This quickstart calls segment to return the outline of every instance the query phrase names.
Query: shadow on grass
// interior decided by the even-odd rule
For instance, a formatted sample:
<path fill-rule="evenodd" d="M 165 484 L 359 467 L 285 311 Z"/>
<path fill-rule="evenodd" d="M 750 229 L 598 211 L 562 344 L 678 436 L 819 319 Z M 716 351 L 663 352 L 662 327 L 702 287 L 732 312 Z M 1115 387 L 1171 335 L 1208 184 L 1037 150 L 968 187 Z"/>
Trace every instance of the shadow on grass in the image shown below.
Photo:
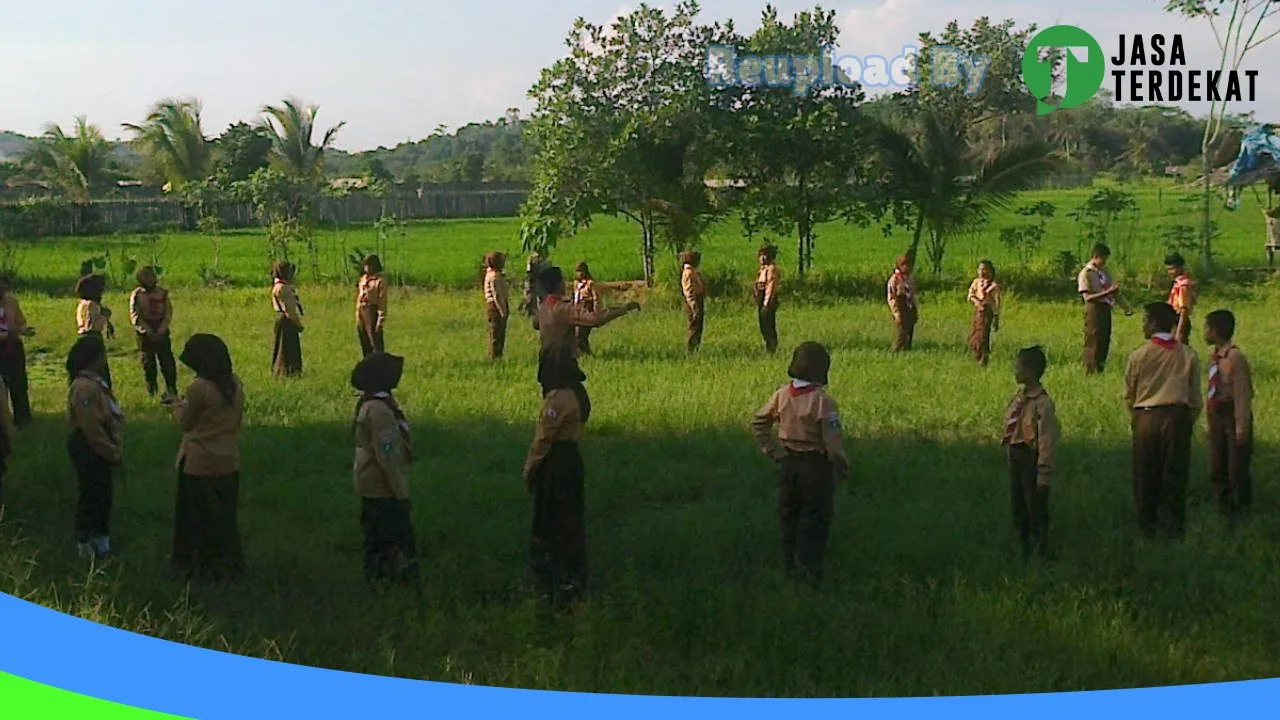
<path fill-rule="evenodd" d="M 1254 522 L 1229 534 L 1207 503 L 1204 448 L 1196 448 L 1188 539 L 1176 546 L 1134 539 L 1127 445 L 1067 441 L 1060 449 L 1051 506 L 1051 538 L 1061 557 L 1052 565 L 1023 564 L 1017 556 L 1002 451 L 994 445 L 891 437 L 856 437 L 849 442 L 855 477 L 838 489 L 824 591 L 818 595 L 787 586 L 780 577 L 775 468 L 753 449 L 746 425 L 673 432 L 624 430 L 608 422 L 589 425 L 583 446 L 587 475 L 588 545 L 596 594 L 583 615 L 556 620 L 540 619 L 522 586 L 532 507 L 519 476 L 531 425 L 483 419 L 414 423 L 420 455 L 412 480 L 414 514 L 426 581 L 425 596 L 370 596 L 361 579 L 358 504 L 351 485 L 349 427 L 343 423 L 251 428 L 243 438 L 241 524 L 252 575 L 241 585 L 187 588 L 166 578 L 174 495 L 177 429 L 145 417 L 129 425 L 129 461 L 118 487 L 114 534 L 124 554 L 107 570 L 111 599 L 156 612 L 180 604 L 188 591 L 209 630 L 195 634 L 172 624 L 155 631 L 172 640 L 263 655 L 278 651 L 290 662 L 353 671 L 460 682 L 584 691 L 755 696 L 929 695 L 1070 690 L 1266 676 L 1280 669 L 1265 649 L 1280 641 L 1280 629 L 1266 620 L 1280 609 L 1280 579 L 1275 578 L 1275 498 L 1260 485 Z M 38 552 L 30 584 L 69 589 L 84 575 L 69 543 L 75 484 L 62 450 L 61 418 L 46 416 L 20 437 L 19 454 L 7 479 L 7 532 L 17 528 Z"/>

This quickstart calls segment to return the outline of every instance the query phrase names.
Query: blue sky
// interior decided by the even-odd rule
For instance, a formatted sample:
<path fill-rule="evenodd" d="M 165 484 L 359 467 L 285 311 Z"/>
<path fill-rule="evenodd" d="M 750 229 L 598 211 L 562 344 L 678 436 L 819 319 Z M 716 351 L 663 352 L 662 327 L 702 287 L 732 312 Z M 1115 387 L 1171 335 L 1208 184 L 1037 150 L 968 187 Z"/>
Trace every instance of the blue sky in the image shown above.
<path fill-rule="evenodd" d="M 548 4 L 494 0 L 218 0 L 197 3 L 184 0 L 69 0 L 63 3 L 0 0 L 0 128 L 35 135 L 50 121 L 68 125 L 76 114 L 85 114 L 110 137 L 120 136 L 120 123 L 140 120 L 152 102 L 168 95 L 202 99 L 207 130 L 214 135 L 236 120 L 254 120 L 261 105 L 292 95 L 320 106 L 320 123 L 346 121 L 337 146 L 352 151 L 423 138 L 440 124 L 453 128 L 474 120 L 496 119 L 510 106 L 530 110 L 526 93 L 542 69 L 564 53 L 564 37 L 576 16 L 604 24 L 631 7 L 620 0 L 570 0 Z M 1184 33 L 1190 67 L 1216 67 L 1216 44 L 1206 23 L 1190 23 L 1162 12 L 1164 0 L 1073 0 L 1066 2 L 987 0 L 843 0 L 824 5 L 835 11 L 843 29 L 838 50 L 845 54 L 895 56 L 923 30 L 940 30 L 952 18 L 966 24 L 981 15 L 1040 25 L 1073 24 L 1089 30 L 1111 56 L 1119 33 Z M 1249 57 L 1246 67 L 1262 71 L 1258 104 L 1234 107 L 1280 120 L 1280 42 L 1279 38 Z M 755 28 L 762 4 L 738 0 L 704 0 L 703 19 L 733 18 L 741 30 Z M 785 17 L 814 3 L 782 0 L 774 3 Z"/>

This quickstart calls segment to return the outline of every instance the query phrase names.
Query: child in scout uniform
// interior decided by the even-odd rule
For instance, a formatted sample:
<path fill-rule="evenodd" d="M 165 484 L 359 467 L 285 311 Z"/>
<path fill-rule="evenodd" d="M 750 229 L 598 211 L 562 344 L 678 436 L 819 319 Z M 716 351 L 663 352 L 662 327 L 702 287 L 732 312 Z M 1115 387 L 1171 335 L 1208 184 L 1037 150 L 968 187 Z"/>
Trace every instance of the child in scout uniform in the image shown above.
<path fill-rule="evenodd" d="M 531 569 L 542 598 L 554 606 L 563 608 L 580 599 L 586 590 L 588 570 L 584 510 L 584 491 L 585 471 L 578 444 L 591 412 L 590 399 L 583 384 L 586 379 L 572 354 L 561 349 L 546 356 L 539 379 L 543 396 L 533 440 L 527 454 L 522 473 L 526 489 L 533 495 L 534 505 L 530 552 Z"/>
<path fill-rule="evenodd" d="M 969 340 L 969 346 L 976 360 L 985 367 L 989 362 L 991 351 L 991 334 L 999 331 L 999 317 L 1002 305 L 1000 288 L 996 281 L 994 264 L 989 260 L 981 260 L 978 269 L 978 275 L 972 282 L 968 290 L 967 301 L 974 306 L 974 313 Z"/>
<path fill-rule="evenodd" d="M 1185 344 L 1189 344 L 1191 337 L 1191 314 L 1194 308 L 1196 299 L 1196 291 L 1195 284 L 1186 270 L 1186 261 L 1180 253 L 1172 253 L 1165 258 L 1166 269 L 1173 282 L 1167 302 L 1171 305 L 1178 314 L 1178 322 L 1174 334 L 1176 339 Z"/>
<path fill-rule="evenodd" d="M 1243 352 L 1234 343 L 1235 317 L 1229 310 L 1218 310 L 1207 315 L 1205 323 L 1205 341 L 1213 347 L 1208 371 L 1207 408 L 1209 441 L 1211 454 L 1211 484 L 1221 512 L 1232 520 L 1246 516 L 1252 504 L 1252 482 L 1250 468 L 1254 442 L 1252 399 L 1253 390 L 1251 366 Z"/>
<path fill-rule="evenodd" d="M 271 292 L 271 300 L 276 314 L 275 339 L 273 354 L 273 374 L 277 377 L 293 377 L 301 374 L 303 368 L 300 337 L 303 327 L 302 319 L 304 311 L 292 282 L 296 268 L 291 264 L 279 261 L 273 265 L 273 286 Z"/>
<path fill-rule="evenodd" d="M 8 397 L 15 426 L 22 427 L 30 423 L 31 415 L 24 338 L 34 336 L 35 330 L 28 325 L 17 298 L 12 294 L 9 279 L 0 276 L 0 378 L 8 389 Z"/>
<path fill-rule="evenodd" d="M 687 332 L 687 350 L 691 353 L 696 351 L 701 345 L 705 319 L 705 303 L 707 295 L 707 289 L 698 271 L 702 255 L 697 252 L 685 252 L 680 255 L 682 267 L 681 285 L 688 325 Z"/>
<path fill-rule="evenodd" d="M 825 347 L 815 342 L 805 342 L 795 349 L 789 371 L 792 381 L 777 390 L 753 417 L 752 430 L 759 451 L 777 462 L 779 467 L 779 510 L 786 572 L 816 585 L 822 581 L 824 559 L 833 511 L 835 483 L 849 475 L 849 461 L 843 445 L 841 417 L 836 402 L 826 392 L 831 357 Z M 778 431 L 777 441 L 772 435 L 775 424 Z"/>
<path fill-rule="evenodd" d="M 168 291 L 158 285 L 158 279 L 154 268 L 144 267 L 138 271 L 136 277 L 138 285 L 130 296 L 130 319 L 135 330 L 140 361 L 149 394 L 154 397 L 157 391 L 157 363 L 165 381 L 166 391 L 163 400 L 168 405 L 177 395 L 176 363 L 173 354 L 170 333 L 172 307 Z"/>
<path fill-rule="evenodd" d="M 575 268 L 575 285 L 573 297 L 573 304 L 581 306 L 586 313 L 594 313 L 597 308 L 603 308 L 600 296 L 596 289 L 595 283 L 587 264 L 583 262 L 578 264 Z M 583 355 L 592 355 L 589 340 L 591 328 L 587 326 L 579 326 L 576 331 L 579 353 Z"/>
<path fill-rule="evenodd" d="M 504 253 L 492 252 L 485 256 L 485 271 L 483 284 L 486 309 L 486 317 L 489 333 L 489 357 L 495 360 L 503 357 L 509 316 L 509 287 L 504 272 L 506 257 Z"/>
<path fill-rule="evenodd" d="M 1132 311 L 1120 298 L 1120 286 L 1113 282 L 1105 270 L 1111 252 L 1105 244 L 1098 244 L 1093 248 L 1091 259 L 1077 276 L 1077 287 L 1085 305 L 1084 346 L 1083 361 L 1087 374 L 1104 373 L 1111 346 L 1113 309 L 1119 302 L 1127 315 L 1131 315 Z"/>
<path fill-rule="evenodd" d="M 1126 370 L 1126 407 L 1131 411 L 1133 432 L 1133 478 L 1139 527 L 1147 537 L 1159 534 L 1174 538 L 1183 536 L 1192 432 L 1201 405 L 1199 360 L 1194 350 L 1173 338 L 1178 315 L 1168 303 L 1154 303 L 1145 308 L 1144 331 L 1149 341 L 1130 355 Z"/>
<path fill-rule="evenodd" d="M 767 351 L 772 354 L 776 352 L 778 344 L 777 322 L 779 271 L 776 265 L 777 247 L 765 246 L 758 250 L 759 270 L 753 289 L 753 296 L 757 305 L 758 325 Z"/>
<path fill-rule="evenodd" d="M 896 329 L 896 337 L 892 347 L 893 352 L 911 351 L 913 345 L 914 331 L 919 315 L 918 299 L 916 295 L 913 274 L 914 256 L 911 252 L 897 258 L 893 273 L 887 283 L 887 300 Z"/>
<path fill-rule="evenodd" d="M 68 452 L 77 476 L 79 496 L 75 517 L 75 532 L 78 552 L 83 556 L 104 557 L 112 552 L 109 538 L 113 501 L 113 472 L 123 461 L 123 414 L 102 374 L 106 363 L 105 343 L 99 333 L 87 333 L 78 338 L 68 354 L 66 365 L 69 381 L 68 415 L 70 431 L 68 442 Z"/>
<path fill-rule="evenodd" d="M 81 278 L 76 287 L 76 293 L 80 300 L 76 313 L 78 335 L 96 334 L 106 340 L 114 339 L 115 329 L 110 319 L 112 312 L 101 304 L 106 286 L 106 279 L 103 275 L 91 274 Z M 103 364 L 99 371 L 108 387 L 112 387 L 111 372 L 104 352 Z"/>
<path fill-rule="evenodd" d="M 181 353 L 181 362 L 195 372 L 196 377 L 181 400 L 174 405 L 174 418 L 184 433 L 177 457 L 178 482 L 171 561 L 174 571 L 192 579 L 217 580 L 236 579 L 244 573 L 244 560 L 238 522 L 240 454 L 240 433 L 243 421 L 244 395 L 243 384 L 235 373 L 227 346 L 218 336 L 197 333 L 189 339 Z"/>
<path fill-rule="evenodd" d="M 363 259 L 362 266 L 363 274 L 359 280 L 356 308 L 356 318 L 358 334 L 363 356 L 384 351 L 383 331 L 387 312 L 388 300 L 388 289 L 385 281 L 381 275 L 383 269 L 378 255 L 369 255 Z"/>
<path fill-rule="evenodd" d="M 355 413 L 354 432 L 356 447 L 353 469 L 355 489 L 361 500 L 360 520 L 363 538 L 363 564 L 366 580 L 375 586 L 384 582 L 413 585 L 419 580 L 416 542 L 411 517 L 409 478 L 413 457 L 410 429 L 404 414 L 392 394 L 403 373 L 404 358 L 376 352 L 365 358 L 352 371 L 351 384 L 360 394 Z"/>
<path fill-rule="evenodd" d="M 1015 380 L 1021 387 L 1006 409 L 1002 445 L 1007 448 L 1011 495 L 1014 521 L 1021 540 L 1024 558 L 1034 552 L 1047 556 L 1048 499 L 1057 443 L 1061 434 L 1054 403 L 1040 383 L 1047 366 L 1047 358 L 1040 347 L 1022 349 L 1015 359 Z"/>
<path fill-rule="evenodd" d="M 610 309 L 599 308 L 589 312 L 581 305 L 574 304 L 565 298 L 566 288 L 562 270 L 554 265 L 544 270 L 538 281 L 547 290 L 547 296 L 540 306 L 533 324 L 539 335 L 539 363 L 538 376 L 541 383 L 548 358 L 563 356 L 572 360 L 576 365 L 578 354 L 576 328 L 583 327 L 600 328 L 622 316 L 640 309 L 639 303 L 631 302 L 624 306 Z"/>

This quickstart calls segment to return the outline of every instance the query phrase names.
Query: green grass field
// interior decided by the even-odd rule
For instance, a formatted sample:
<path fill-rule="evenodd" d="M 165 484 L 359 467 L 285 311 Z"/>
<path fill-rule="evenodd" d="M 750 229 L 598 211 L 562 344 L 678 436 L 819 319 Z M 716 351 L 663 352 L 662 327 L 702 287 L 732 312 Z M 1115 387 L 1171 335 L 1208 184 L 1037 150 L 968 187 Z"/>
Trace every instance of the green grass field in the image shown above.
<path fill-rule="evenodd" d="M 514 246 L 512 220 L 413 225 L 406 266 L 415 283 L 457 287 L 394 292 L 387 348 L 408 358 L 400 395 L 422 455 L 413 476 L 414 512 L 428 585 L 424 599 L 369 596 L 361 578 L 358 504 L 350 479 L 352 394 L 346 380 L 358 356 L 350 289 L 337 284 L 300 283 L 309 321 L 303 341 L 307 375 L 281 384 L 269 376 L 272 319 L 262 275 L 262 237 L 240 233 L 229 240 L 223 267 L 242 287 L 204 290 L 194 280 L 208 244 L 188 235 L 170 239 L 169 283 L 175 289 L 175 343 L 197 331 L 226 337 L 248 391 L 240 521 L 253 574 L 240 586 L 187 588 L 166 577 L 180 432 L 147 394 L 122 321 L 110 361 L 128 421 L 113 533 L 122 558 L 90 572 L 71 543 L 74 477 L 65 455 L 63 358 L 74 334 L 73 299 L 31 292 L 21 299 L 40 335 L 28 345 L 37 422 L 21 434 L 6 482 L 7 514 L 0 528 L 0 589 L 87 618 L 185 643 L 328 668 L 454 682 L 596 692 L 754 696 L 875 696 L 1063 691 L 1237 680 L 1280 675 L 1280 575 L 1279 499 L 1272 484 L 1280 432 L 1270 420 L 1277 392 L 1280 289 L 1264 284 L 1211 286 L 1198 314 L 1223 306 L 1236 310 L 1257 383 L 1256 516 L 1248 526 L 1230 534 L 1208 503 L 1204 432 L 1197 432 L 1188 538 L 1176 547 L 1136 539 L 1131 508 L 1128 422 L 1121 403 L 1123 357 L 1142 341 L 1139 318 L 1117 319 L 1111 368 L 1102 378 L 1086 378 L 1080 366 L 1081 312 L 1068 281 L 1057 301 L 1010 294 L 992 367 L 981 370 L 967 355 L 964 286 L 926 293 L 915 355 L 891 357 L 888 311 L 878 300 L 787 301 L 778 317 L 784 349 L 813 338 L 833 349 L 832 392 L 844 408 L 854 477 L 838 494 L 825 589 L 820 595 L 790 587 L 781 579 L 772 465 L 754 451 L 747 425 L 751 414 L 785 378 L 786 357 L 763 354 L 751 311 L 739 296 L 713 298 L 701 355 L 683 355 L 683 320 L 668 289 L 641 298 L 646 308 L 592 335 L 597 356 L 583 360 L 594 407 L 586 437 L 588 542 L 596 595 L 580 615 L 547 619 L 521 588 L 532 508 L 519 476 L 539 402 L 535 373 L 535 335 L 527 324 L 513 323 L 504 364 L 487 363 L 480 291 L 463 289 L 484 250 Z M 1051 507 L 1051 536 L 1062 557 L 1053 566 L 1025 565 L 1017 559 L 999 437 L 1004 406 L 1015 389 L 1010 366 L 1013 351 L 1028 344 L 1045 344 L 1052 364 L 1044 383 L 1056 400 L 1065 434 Z M 639 268 L 629 227 L 606 223 L 556 254 L 560 264 L 589 258 L 603 280 L 634 278 Z M 819 245 L 818 271 L 879 276 L 902 245 L 871 234 L 841 238 L 832 230 Z M 46 241 L 25 256 L 26 277 L 67 282 L 91 240 Z M 1231 263 L 1256 265 L 1262 243 L 1256 206 L 1232 214 L 1219 247 Z M 750 271 L 752 248 L 724 228 L 705 245 L 706 263 Z M 963 283 L 971 255 L 1004 257 L 986 232 L 953 247 L 951 272 Z M 1064 221 L 1044 252 L 1075 246 L 1072 225 Z M 1145 230 L 1134 256 L 1155 257 L 1159 242 Z M 1162 285 L 1131 291 L 1134 304 L 1164 297 Z M 106 303 L 123 316 L 127 288 L 116 287 Z"/>

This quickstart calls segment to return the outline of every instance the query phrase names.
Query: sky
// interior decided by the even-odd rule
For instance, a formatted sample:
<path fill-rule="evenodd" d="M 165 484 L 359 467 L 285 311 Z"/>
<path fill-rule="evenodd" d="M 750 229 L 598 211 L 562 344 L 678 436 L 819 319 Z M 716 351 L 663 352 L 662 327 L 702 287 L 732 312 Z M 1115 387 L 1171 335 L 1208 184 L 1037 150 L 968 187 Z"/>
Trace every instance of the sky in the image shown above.
<path fill-rule="evenodd" d="M 564 38 L 577 16 L 604 25 L 631 9 L 618 0 L 567 0 L 545 4 L 515 0 L 66 0 L 60 3 L 0 0 L 0 128 L 35 136 L 51 121 L 67 127 L 83 113 L 110 138 L 122 137 L 121 123 L 141 121 L 154 101 L 164 97 L 196 97 L 203 103 L 205 128 L 212 136 L 238 120 L 258 120 L 262 106 L 292 96 L 320 107 L 317 123 L 324 127 L 345 120 L 335 146 L 351 152 L 423 139 L 441 124 L 452 130 L 468 122 L 500 118 L 509 107 L 532 110 L 527 93 L 543 69 L 565 54 Z M 894 58 L 923 31 L 941 31 L 951 19 L 967 25 L 980 16 L 1015 19 L 1020 26 L 1068 24 L 1085 28 L 1113 55 L 1120 34 L 1183 34 L 1189 68 L 1217 68 L 1217 45 L 1208 24 L 1164 13 L 1164 0 L 1071 0 L 1067 2 L 988 0 L 843 0 L 823 4 L 835 13 L 842 29 L 837 54 Z M 1243 69 L 1262 70 L 1257 103 L 1234 105 L 1232 111 L 1255 110 L 1261 118 L 1280 119 L 1280 40 L 1251 53 Z M 740 31 L 755 29 L 763 3 L 734 0 L 703 0 L 701 20 L 732 19 Z M 774 0 L 782 18 L 813 6 L 814 1 Z M 1208 112 L 1206 104 L 1183 106 L 1197 114 Z M 1280 30 L 1280 17 L 1269 21 Z M 672 0 L 654 3 L 671 8 Z"/>

